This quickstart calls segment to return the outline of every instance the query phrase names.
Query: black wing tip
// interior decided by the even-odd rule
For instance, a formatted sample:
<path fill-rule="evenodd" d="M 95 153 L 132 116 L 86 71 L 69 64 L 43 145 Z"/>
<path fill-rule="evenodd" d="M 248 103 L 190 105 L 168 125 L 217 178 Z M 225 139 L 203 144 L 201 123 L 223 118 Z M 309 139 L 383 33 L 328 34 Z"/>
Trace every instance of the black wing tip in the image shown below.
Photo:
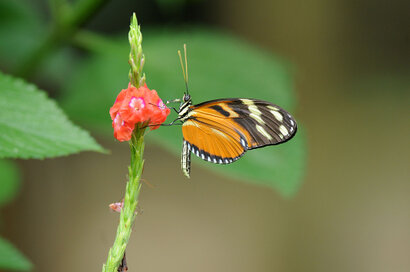
<path fill-rule="evenodd" d="M 298 129 L 297 125 L 296 124 L 295 122 L 294 130 L 292 134 L 287 138 L 282 141 L 277 142 L 273 143 L 266 144 L 264 145 L 253 147 L 248 148 L 248 150 L 252 150 L 265 147 L 267 146 L 276 145 L 282 144 L 287 142 L 293 138 L 295 136 Z"/>

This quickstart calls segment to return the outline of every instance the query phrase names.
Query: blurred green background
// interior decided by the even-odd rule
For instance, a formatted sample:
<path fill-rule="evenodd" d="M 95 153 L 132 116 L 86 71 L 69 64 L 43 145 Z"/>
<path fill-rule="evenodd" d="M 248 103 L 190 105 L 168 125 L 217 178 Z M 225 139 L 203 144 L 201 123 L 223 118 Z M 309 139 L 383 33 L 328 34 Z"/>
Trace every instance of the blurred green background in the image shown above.
<path fill-rule="evenodd" d="M 124 192 L 129 153 L 127 144 L 120 144 L 113 139 L 105 103 L 114 99 L 117 91 L 126 86 L 128 69 L 126 35 L 131 13 L 136 11 L 144 37 L 147 79 L 164 99 L 180 97 L 184 88 L 176 52 L 186 41 L 190 64 L 190 84 L 195 103 L 223 96 L 278 97 L 271 102 L 286 106 L 295 116 L 302 128 L 301 135 L 292 145 L 249 152 L 237 165 L 246 165 L 271 152 L 279 152 L 278 168 L 270 173 L 278 181 L 269 187 L 236 181 L 234 177 L 224 175 L 225 170 L 236 174 L 235 165 L 212 172 L 200 164 L 194 164 L 192 178 L 188 182 L 182 175 L 177 150 L 181 137 L 178 127 L 150 132 L 147 137 L 143 188 L 140 200 L 141 215 L 137 217 L 127 254 L 129 271 L 410 271 L 410 191 L 409 158 L 410 22 L 410 4 L 405 1 L 323 1 L 204 1 L 198 0 L 108 1 L 89 19 L 78 23 L 99 36 L 84 31 L 74 36 L 71 43 L 54 50 L 32 71 L 21 66 L 29 52 L 41 43 L 47 28 L 43 23 L 51 17 L 47 1 L 1 1 L 0 5 L 0 70 L 31 80 L 58 101 L 72 120 L 91 131 L 101 144 L 111 151 L 110 155 L 88 152 L 68 157 L 42 160 L 18 160 L 21 180 L 19 195 L 1 209 L 0 233 L 33 262 L 35 271 L 99 271 L 114 238 L 119 214 L 108 211 L 108 204 L 120 200 Z M 24 4 L 26 15 L 9 13 L 10 3 Z M 161 137 L 172 137 L 170 145 L 161 141 Z M 236 79 L 245 72 L 250 80 Z M 227 57 L 233 64 L 220 63 Z M 29 36 L 16 35 L 29 31 Z M 226 51 L 233 43 L 235 50 Z M 263 177 L 256 183 L 265 184 Z M 84 83 L 90 78 L 93 84 Z"/>

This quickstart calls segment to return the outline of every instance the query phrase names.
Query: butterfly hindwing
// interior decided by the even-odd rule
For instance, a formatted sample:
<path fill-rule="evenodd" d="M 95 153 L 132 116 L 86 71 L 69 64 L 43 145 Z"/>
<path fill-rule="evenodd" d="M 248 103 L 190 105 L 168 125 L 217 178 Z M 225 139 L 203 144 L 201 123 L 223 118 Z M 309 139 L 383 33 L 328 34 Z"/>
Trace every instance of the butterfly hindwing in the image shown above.
<path fill-rule="evenodd" d="M 182 128 L 184 139 L 188 144 L 189 149 L 196 155 L 204 160 L 215 163 L 224 164 L 230 163 L 237 159 L 246 151 L 247 147 L 244 136 L 235 129 L 235 126 L 230 119 L 221 119 L 217 116 L 213 115 L 208 115 L 199 112 L 195 113 L 196 117 L 190 118 L 184 122 Z"/>
<path fill-rule="evenodd" d="M 217 100 L 209 101 L 196 105 L 190 107 L 188 112 L 183 118 L 183 126 L 182 128 L 184 140 L 187 144 L 188 152 L 190 151 L 202 159 L 215 163 L 226 164 L 235 161 L 243 155 L 247 150 L 262 147 L 268 145 L 273 145 L 282 143 L 292 138 L 297 129 L 296 122 L 290 114 L 278 106 L 262 100 L 246 99 L 219 99 Z"/>

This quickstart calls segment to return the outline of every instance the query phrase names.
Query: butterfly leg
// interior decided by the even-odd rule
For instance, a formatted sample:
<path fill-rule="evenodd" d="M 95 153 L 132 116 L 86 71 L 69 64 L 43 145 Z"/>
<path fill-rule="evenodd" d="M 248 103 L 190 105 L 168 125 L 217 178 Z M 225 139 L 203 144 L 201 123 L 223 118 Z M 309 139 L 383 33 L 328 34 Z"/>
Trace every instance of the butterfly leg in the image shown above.
<path fill-rule="evenodd" d="M 179 111 L 174 107 L 167 107 L 171 109 L 173 109 L 178 115 Z"/>
<path fill-rule="evenodd" d="M 179 99 L 167 100 L 165 104 L 168 105 L 166 104 L 172 103 L 181 102 L 181 99 L 177 98 Z M 178 115 L 179 111 L 174 107 L 167 107 L 173 109 Z"/>
<path fill-rule="evenodd" d="M 178 117 L 177 119 L 173 120 L 171 123 L 167 124 L 161 124 L 161 126 L 170 126 L 175 125 L 173 124 L 178 125 L 182 125 L 182 122 L 180 123 L 175 124 L 175 123 L 176 121 L 180 121 Z"/>
<path fill-rule="evenodd" d="M 175 123 L 176 121 L 180 121 L 178 117 L 177 119 L 173 120 L 171 123 L 167 124 L 155 124 L 145 126 L 147 127 L 154 127 L 159 125 L 160 126 L 167 126 L 178 125 L 182 125 L 182 121 L 181 123 Z"/>

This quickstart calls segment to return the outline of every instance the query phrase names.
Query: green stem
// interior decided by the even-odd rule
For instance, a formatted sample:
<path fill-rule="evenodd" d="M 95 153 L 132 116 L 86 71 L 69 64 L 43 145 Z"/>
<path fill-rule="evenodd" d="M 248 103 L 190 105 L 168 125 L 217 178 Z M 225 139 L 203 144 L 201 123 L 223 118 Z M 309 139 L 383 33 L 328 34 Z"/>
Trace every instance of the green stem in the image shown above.
<path fill-rule="evenodd" d="M 131 162 L 129 168 L 129 180 L 127 184 L 124 200 L 124 204 L 121 211 L 120 219 L 115 240 L 113 246 L 109 251 L 107 261 L 102 270 L 104 272 L 116 272 L 119 265 L 122 259 L 131 234 L 133 223 L 136 215 L 135 211 L 138 203 L 138 198 L 141 187 L 140 180 L 144 163 L 143 157 L 144 147 L 144 129 L 137 128 L 133 134 L 130 142 L 131 156 Z"/>
<path fill-rule="evenodd" d="M 144 163 L 143 157 L 144 145 L 144 132 L 148 122 L 136 125 L 130 141 L 131 157 L 131 162 L 129 168 L 129 182 L 127 183 L 123 206 L 121 212 L 119 225 L 113 247 L 109 250 L 108 259 L 102 270 L 104 272 L 113 272 L 117 271 L 121 261 L 124 256 L 126 247 L 130 238 L 132 226 L 135 218 L 135 212 L 138 202 L 138 198 L 141 186 L 140 181 Z M 145 75 L 141 74 L 144 63 L 144 55 L 142 51 L 142 37 L 135 13 L 134 13 L 131 19 L 130 30 L 128 35 L 130 46 L 130 52 L 129 59 L 130 69 L 129 76 L 131 84 L 138 88 L 145 83 Z"/>

